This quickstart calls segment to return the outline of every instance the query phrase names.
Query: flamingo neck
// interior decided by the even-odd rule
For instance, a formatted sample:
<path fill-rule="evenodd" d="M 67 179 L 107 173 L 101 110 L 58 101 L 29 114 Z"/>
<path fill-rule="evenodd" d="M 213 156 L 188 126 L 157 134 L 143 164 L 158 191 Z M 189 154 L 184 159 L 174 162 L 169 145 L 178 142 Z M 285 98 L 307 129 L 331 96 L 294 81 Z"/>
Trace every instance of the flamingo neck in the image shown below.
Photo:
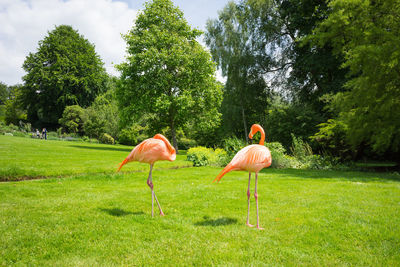
<path fill-rule="evenodd" d="M 265 133 L 262 127 L 258 125 L 256 125 L 255 128 L 255 133 L 260 132 L 261 136 L 259 143 L 259 145 L 264 145 L 265 137 Z"/>
<path fill-rule="evenodd" d="M 260 145 L 264 145 L 265 138 L 265 134 L 263 130 L 259 132 L 261 132 L 261 138 L 259 143 Z"/>
<path fill-rule="evenodd" d="M 175 154 L 175 150 L 173 146 L 170 143 L 166 137 L 160 134 L 156 134 L 153 138 L 162 140 L 166 145 L 171 155 Z"/>

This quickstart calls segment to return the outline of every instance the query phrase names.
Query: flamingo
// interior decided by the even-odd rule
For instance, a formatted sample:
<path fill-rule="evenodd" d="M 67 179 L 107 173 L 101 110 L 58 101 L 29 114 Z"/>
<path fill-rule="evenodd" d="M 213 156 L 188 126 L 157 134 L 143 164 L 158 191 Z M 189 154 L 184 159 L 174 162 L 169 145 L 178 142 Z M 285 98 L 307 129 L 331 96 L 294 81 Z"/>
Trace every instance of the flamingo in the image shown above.
<path fill-rule="evenodd" d="M 153 138 L 146 139 L 134 148 L 128 156 L 121 162 L 117 172 L 119 172 L 122 166 L 132 161 L 138 161 L 144 163 L 150 163 L 150 168 L 149 175 L 147 180 L 147 184 L 150 188 L 152 193 L 152 217 L 154 217 L 154 197 L 158 206 L 161 216 L 165 215 L 162 210 L 158 200 L 154 191 L 154 187 L 152 181 L 152 171 L 154 163 L 159 160 L 163 160 L 174 161 L 176 158 L 176 154 L 175 150 L 166 137 L 160 134 L 156 134 Z"/>
<path fill-rule="evenodd" d="M 223 176 L 227 173 L 231 171 L 235 171 L 244 170 L 249 172 L 248 188 L 247 193 L 248 205 L 247 218 L 246 225 L 250 227 L 254 226 L 249 223 L 250 203 L 250 188 L 251 172 L 255 172 L 255 191 L 254 196 L 256 201 L 257 213 L 257 227 L 260 231 L 264 229 L 260 227 L 259 220 L 258 198 L 257 189 L 258 172 L 262 169 L 270 166 L 272 161 L 271 154 L 268 148 L 264 147 L 265 133 L 261 126 L 257 124 L 253 124 L 249 134 L 249 138 L 252 139 L 254 135 L 259 131 L 261 134 L 261 138 L 259 144 L 255 144 L 247 146 L 242 149 L 235 155 L 231 161 L 218 175 L 214 180 L 215 181 L 219 182 Z"/>

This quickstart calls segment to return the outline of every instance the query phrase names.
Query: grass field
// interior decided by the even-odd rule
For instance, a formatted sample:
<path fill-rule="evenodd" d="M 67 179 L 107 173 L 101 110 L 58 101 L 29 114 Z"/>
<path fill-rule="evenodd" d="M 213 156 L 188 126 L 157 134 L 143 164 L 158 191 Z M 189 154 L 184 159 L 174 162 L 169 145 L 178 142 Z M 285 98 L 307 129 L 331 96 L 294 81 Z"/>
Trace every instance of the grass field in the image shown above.
<path fill-rule="evenodd" d="M 189 165 L 181 155 L 177 161 L 160 164 L 153 174 L 155 189 L 166 217 L 151 217 L 151 195 L 146 183 L 148 165 L 128 164 L 122 173 L 115 174 L 115 168 L 131 149 L 126 147 L 37 140 L 0 136 L 1 155 L 0 167 L 5 177 L 30 176 L 51 176 L 45 179 L 0 183 L 0 265 L 42 265 L 79 266 L 110 265 L 292 265 L 335 266 L 339 265 L 400 266 L 400 176 L 395 174 L 352 172 L 288 170 L 265 169 L 259 176 L 259 197 L 261 224 L 266 230 L 260 231 L 245 227 L 247 201 L 246 197 L 247 174 L 243 172 L 233 172 L 226 175 L 219 184 L 210 183 L 222 168 L 210 167 L 168 169 Z M 255 203 L 252 197 L 251 223 L 255 223 Z M 39 157 L 32 159 L 32 153 L 36 154 L 39 147 L 43 154 Z M 49 164 L 46 157 L 51 158 L 58 163 Z M 8 155 L 12 155 L 13 160 L 7 160 Z M 16 170 L 13 175 L 10 165 Z"/>
<path fill-rule="evenodd" d="M 132 147 L 116 145 L 93 144 L 80 142 L 57 141 L 23 138 L 8 136 L 0 136 L 0 168 L 0 180 L 10 180 L 23 179 L 37 177 L 62 176 L 78 174 L 110 173 L 115 171 L 121 162 L 131 151 Z M 191 166 L 190 162 L 185 161 L 186 156 L 179 154 L 174 162 L 159 162 L 155 165 L 155 169 L 172 168 Z M 133 162 L 123 167 L 125 171 L 143 171 L 148 170 L 148 165 Z"/>

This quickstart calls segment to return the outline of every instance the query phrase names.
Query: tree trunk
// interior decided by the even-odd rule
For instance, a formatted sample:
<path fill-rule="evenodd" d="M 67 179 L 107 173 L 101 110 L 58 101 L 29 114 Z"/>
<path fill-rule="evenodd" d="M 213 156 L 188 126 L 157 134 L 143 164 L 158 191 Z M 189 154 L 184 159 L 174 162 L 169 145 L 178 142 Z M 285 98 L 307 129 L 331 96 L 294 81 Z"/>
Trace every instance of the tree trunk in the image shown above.
<path fill-rule="evenodd" d="M 245 117 L 243 103 L 241 106 L 242 112 L 243 124 L 245 133 L 246 143 L 248 143 L 248 139 L 247 126 L 246 119 Z"/>
<path fill-rule="evenodd" d="M 178 149 L 177 141 L 176 139 L 176 135 L 175 126 L 173 121 L 171 121 L 170 128 L 171 128 L 172 142 L 174 144 L 172 144 L 176 151 L 176 154 L 179 154 Z"/>

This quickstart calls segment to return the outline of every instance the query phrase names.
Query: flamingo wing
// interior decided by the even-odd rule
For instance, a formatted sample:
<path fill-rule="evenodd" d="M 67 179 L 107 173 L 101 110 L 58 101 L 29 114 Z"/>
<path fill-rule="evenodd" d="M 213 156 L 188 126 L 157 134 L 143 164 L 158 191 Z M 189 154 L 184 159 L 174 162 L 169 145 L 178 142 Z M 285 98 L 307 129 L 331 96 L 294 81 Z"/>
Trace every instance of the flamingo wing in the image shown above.
<path fill-rule="evenodd" d="M 231 171 L 238 170 L 245 170 L 249 171 L 258 172 L 263 168 L 270 166 L 271 162 L 271 155 L 269 149 L 264 146 L 260 145 L 249 145 L 239 151 L 234 157 L 231 161 L 220 173 L 215 179 L 214 181 L 218 181 L 227 173 Z"/>

